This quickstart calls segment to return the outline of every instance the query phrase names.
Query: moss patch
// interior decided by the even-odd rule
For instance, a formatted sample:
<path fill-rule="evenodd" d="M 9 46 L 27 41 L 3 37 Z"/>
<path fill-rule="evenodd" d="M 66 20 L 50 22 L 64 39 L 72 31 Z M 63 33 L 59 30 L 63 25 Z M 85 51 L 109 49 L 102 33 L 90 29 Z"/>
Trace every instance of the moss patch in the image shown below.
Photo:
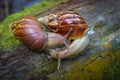
<path fill-rule="evenodd" d="M 71 64 L 72 65 L 71 69 L 72 70 L 68 72 L 64 70 L 63 72 L 62 68 L 59 72 L 59 75 L 58 72 L 49 75 L 50 79 L 55 80 L 57 80 L 59 76 L 59 80 L 112 80 L 110 79 L 115 80 L 119 80 L 120 72 L 119 73 L 120 69 L 120 56 L 119 51 L 113 53 L 112 51 L 107 50 L 105 51 L 99 52 L 99 53 L 93 56 L 84 63 L 82 64 L 78 61 Z"/>
<path fill-rule="evenodd" d="M 65 75 L 65 79 L 68 80 L 80 80 L 78 79 L 83 80 L 102 80 L 102 74 L 105 67 L 107 67 L 107 66 L 109 62 L 109 61 L 106 57 L 105 59 L 100 57 L 95 57 L 97 56 L 94 57 L 86 62 L 85 64 L 76 66 L 77 67 L 73 67 L 71 72 L 70 73 Z"/>
<path fill-rule="evenodd" d="M 117 51 L 116 56 L 114 56 L 112 61 L 111 62 L 108 66 L 109 67 L 105 68 L 104 72 L 103 73 L 103 79 L 101 80 L 119 80 L 120 78 L 120 52 L 118 52 Z"/>
<path fill-rule="evenodd" d="M 15 45 L 20 43 L 13 35 L 9 27 L 10 24 L 14 21 L 21 18 L 22 17 L 31 15 L 35 15 L 42 12 L 47 10 L 55 6 L 56 6 L 62 2 L 66 2 L 69 0 L 63 0 L 65 1 L 59 0 L 44 0 L 40 3 L 36 4 L 33 6 L 29 8 L 27 8 L 19 12 L 9 16 L 1 23 L 0 24 L 0 48 L 2 49 L 6 49 L 11 47 Z"/>

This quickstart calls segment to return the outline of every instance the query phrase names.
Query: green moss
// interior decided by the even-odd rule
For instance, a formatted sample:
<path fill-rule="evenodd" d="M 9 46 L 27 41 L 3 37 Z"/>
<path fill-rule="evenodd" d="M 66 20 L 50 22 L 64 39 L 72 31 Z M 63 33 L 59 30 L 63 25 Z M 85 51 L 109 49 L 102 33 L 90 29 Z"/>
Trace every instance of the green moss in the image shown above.
<path fill-rule="evenodd" d="M 120 62 L 120 56 L 119 51 L 117 51 L 113 53 L 112 51 L 107 50 L 105 51 L 99 52 L 99 53 L 93 56 L 89 59 L 83 64 L 79 64 L 81 63 L 79 61 L 75 62 L 72 63 L 71 71 L 67 72 L 65 72 L 65 70 L 61 72 L 61 70 L 59 70 L 59 75 L 58 72 L 56 72 L 53 74 L 49 75 L 49 76 L 51 80 L 56 80 L 59 76 L 59 80 L 118 80 L 120 79 L 119 75 L 120 77 L 120 64 L 119 66 Z M 61 77 L 62 76 L 64 77 Z"/>
<path fill-rule="evenodd" d="M 118 52 L 117 51 L 116 56 L 114 56 L 113 60 L 111 62 L 105 70 L 104 69 L 103 76 L 103 80 L 119 80 L 120 78 L 120 53 Z"/>
<path fill-rule="evenodd" d="M 53 60 L 55 61 L 44 61 L 44 63 L 45 67 L 41 70 L 46 70 L 49 71 L 47 70 L 53 71 L 57 69 L 57 61 Z"/>
<path fill-rule="evenodd" d="M 72 68 L 72 71 L 68 74 L 65 75 L 65 79 L 68 80 L 80 80 L 78 79 L 83 80 L 102 80 L 102 73 L 105 67 L 108 65 L 109 61 L 110 60 L 100 58 L 96 59 L 96 60 L 92 62 L 91 63 L 92 59 L 91 60 L 87 60 L 89 61 L 87 62 L 83 65 L 80 66 L 80 65 L 77 66 Z"/>
<path fill-rule="evenodd" d="M 61 70 L 58 70 L 53 74 L 48 75 L 48 76 L 50 79 L 51 80 L 68 80 L 70 79 L 66 79 L 63 77 L 65 73 L 65 70 L 63 69 L 59 69 Z"/>
<path fill-rule="evenodd" d="M 6 49 L 11 47 L 15 45 L 20 43 L 14 36 L 11 31 L 9 27 L 10 24 L 14 21 L 21 18 L 22 17 L 31 15 L 35 15 L 42 12 L 47 10 L 55 6 L 56 6 L 62 2 L 66 2 L 69 0 L 63 0 L 65 1 L 59 0 L 44 0 L 40 3 L 36 4 L 33 6 L 29 8 L 27 8 L 17 13 L 13 14 L 9 16 L 1 23 L 0 24 L 0 49 L 2 46 L 2 49 Z"/>
<path fill-rule="evenodd" d="M 119 51 L 114 52 L 114 53 L 110 51 L 106 51 L 104 52 L 100 52 L 98 56 L 98 54 L 87 60 L 88 61 L 81 65 L 79 64 L 81 63 L 77 63 L 77 65 L 72 64 L 73 66 L 70 72 L 66 74 L 65 74 L 64 78 L 66 79 L 64 80 L 119 80 L 120 78 L 120 56 Z M 106 54 L 107 55 L 102 55 L 102 54 Z"/>
<path fill-rule="evenodd" d="M 58 77 L 60 77 L 59 80 L 119 80 L 120 78 L 120 45 L 119 47 L 120 41 L 119 43 L 120 36 L 116 36 L 116 37 L 111 44 L 111 47 L 109 49 L 102 51 L 99 52 L 92 56 L 88 59 L 87 60 L 87 61 L 81 64 L 80 61 L 76 61 L 72 63 L 71 62 L 72 67 L 68 66 L 69 67 L 71 68 L 70 71 L 66 72 L 68 71 L 65 70 L 61 73 L 58 74 L 57 72 L 53 74 L 50 75 L 50 79 L 53 80 L 57 80 Z M 63 77 L 58 76 L 58 75 L 62 75 Z"/>

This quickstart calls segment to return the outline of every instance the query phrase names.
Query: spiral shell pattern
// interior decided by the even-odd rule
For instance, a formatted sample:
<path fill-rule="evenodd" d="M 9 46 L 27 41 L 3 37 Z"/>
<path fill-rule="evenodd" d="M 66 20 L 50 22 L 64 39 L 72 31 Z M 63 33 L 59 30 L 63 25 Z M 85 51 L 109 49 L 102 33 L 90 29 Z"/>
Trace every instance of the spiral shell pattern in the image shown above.
<path fill-rule="evenodd" d="M 71 32 L 68 36 L 68 38 L 71 39 L 77 39 L 85 35 L 88 30 L 88 26 L 87 24 L 81 15 L 73 11 L 61 11 L 55 14 L 51 14 L 47 16 L 44 16 L 44 17 L 40 19 L 40 22 L 47 26 L 51 31 L 59 33 L 62 35 L 66 35 L 69 31 L 71 28 L 72 30 Z"/>
<path fill-rule="evenodd" d="M 64 11 L 66 12 L 62 12 L 58 13 L 58 20 L 59 28 L 58 33 L 62 34 L 63 35 L 67 34 L 67 33 L 71 27 L 73 29 L 69 36 L 67 37 L 74 39 L 78 38 L 84 35 L 84 33 L 86 33 L 87 28 L 88 30 L 88 26 L 85 21 L 83 18 L 81 18 L 83 17 L 78 14 L 72 11 Z"/>
<path fill-rule="evenodd" d="M 23 18 L 17 21 L 12 24 L 11 28 L 15 36 L 16 36 L 27 46 L 31 49 L 38 51 L 42 50 L 45 46 L 46 45 L 47 37 L 47 36 L 43 31 L 41 27 L 42 26 L 35 18 L 31 17 L 27 17 Z"/>

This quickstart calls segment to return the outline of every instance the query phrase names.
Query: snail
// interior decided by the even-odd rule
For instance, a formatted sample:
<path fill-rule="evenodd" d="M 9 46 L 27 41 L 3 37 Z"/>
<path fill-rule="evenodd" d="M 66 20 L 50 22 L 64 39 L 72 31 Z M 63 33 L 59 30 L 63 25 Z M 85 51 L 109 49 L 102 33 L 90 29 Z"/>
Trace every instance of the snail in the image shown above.
<path fill-rule="evenodd" d="M 80 14 L 77 13 L 73 11 L 61 11 L 59 12 L 55 13 L 57 14 L 50 14 L 47 16 L 42 17 L 37 20 L 39 21 L 46 26 L 52 31 L 58 33 L 67 37 L 69 38 L 67 39 L 77 39 L 84 36 L 87 32 L 89 29 L 87 24 Z"/>
<path fill-rule="evenodd" d="M 80 53 L 88 46 L 90 41 L 89 42 L 89 38 L 87 34 L 87 33 L 89 29 L 87 24 L 80 14 L 77 13 L 73 11 L 59 11 L 61 12 L 57 12 L 56 14 L 50 14 L 47 16 L 42 17 L 37 20 L 39 21 L 46 26 L 52 31 L 56 33 L 58 33 L 64 36 L 62 40 L 64 40 L 67 38 L 70 40 L 73 40 L 71 44 L 66 48 L 61 49 L 63 48 L 61 48 L 57 50 L 56 48 L 56 50 L 52 50 L 50 53 L 52 57 L 58 59 L 58 70 L 60 66 L 60 60 L 63 59 L 72 57 Z M 64 43 L 65 45 L 66 43 L 67 42 L 63 41 Z"/>
<path fill-rule="evenodd" d="M 33 17 L 29 16 L 31 17 L 25 17 L 19 20 L 18 20 L 13 23 L 12 24 L 10 27 L 11 28 L 14 35 L 19 39 L 28 47 L 33 50 L 40 51 L 44 49 L 48 49 L 47 48 L 51 49 L 55 49 L 56 47 L 60 47 L 64 46 L 64 44 L 61 40 L 63 36 L 60 35 L 56 33 L 50 32 L 46 32 L 42 29 L 42 25 Z M 70 43 L 69 42 L 66 38 L 66 42 Z"/>

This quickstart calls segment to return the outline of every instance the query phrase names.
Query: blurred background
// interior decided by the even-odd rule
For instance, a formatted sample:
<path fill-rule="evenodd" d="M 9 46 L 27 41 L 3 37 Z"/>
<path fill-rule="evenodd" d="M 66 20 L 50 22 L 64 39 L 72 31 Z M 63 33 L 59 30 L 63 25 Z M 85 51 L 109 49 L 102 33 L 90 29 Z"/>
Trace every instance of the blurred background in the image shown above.
<path fill-rule="evenodd" d="M 37 3 L 43 1 L 41 0 L 0 0 L 0 22 L 1 22 L 8 16 L 13 13 L 19 12 L 19 11 L 24 9 L 25 8 L 29 7 Z"/>

